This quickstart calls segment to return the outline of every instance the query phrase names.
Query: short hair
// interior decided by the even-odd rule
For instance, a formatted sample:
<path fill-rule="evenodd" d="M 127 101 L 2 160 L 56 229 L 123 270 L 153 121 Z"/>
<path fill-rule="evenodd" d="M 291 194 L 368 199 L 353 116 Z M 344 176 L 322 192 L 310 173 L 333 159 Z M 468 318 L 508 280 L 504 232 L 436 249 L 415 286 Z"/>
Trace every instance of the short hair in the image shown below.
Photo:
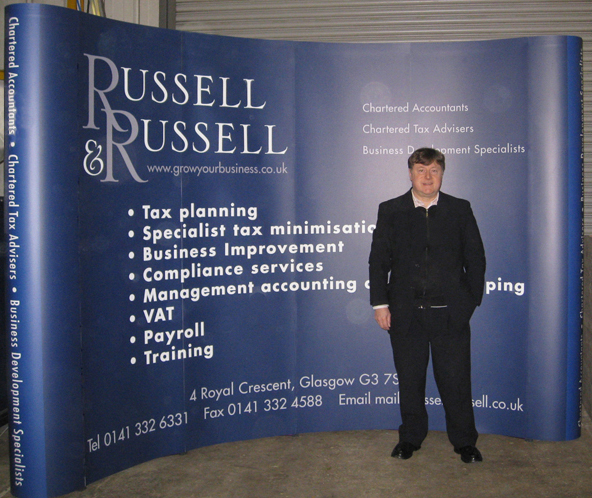
<path fill-rule="evenodd" d="M 436 149 L 424 147 L 416 150 L 412 153 L 408 160 L 408 168 L 412 169 L 413 165 L 416 164 L 430 165 L 434 162 L 441 166 L 443 171 L 445 170 L 445 155 Z"/>

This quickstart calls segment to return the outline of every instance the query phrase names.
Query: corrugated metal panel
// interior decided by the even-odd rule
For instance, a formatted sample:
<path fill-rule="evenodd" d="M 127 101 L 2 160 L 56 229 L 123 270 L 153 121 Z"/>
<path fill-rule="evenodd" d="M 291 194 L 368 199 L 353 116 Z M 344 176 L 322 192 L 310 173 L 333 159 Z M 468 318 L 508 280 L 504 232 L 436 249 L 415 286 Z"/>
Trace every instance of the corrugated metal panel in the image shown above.
<path fill-rule="evenodd" d="M 159 27 L 159 0 L 105 0 L 105 10 L 108 18 L 127 22 L 146 25 L 155 27 Z"/>
<path fill-rule="evenodd" d="M 544 35 L 576 35 L 584 40 L 584 147 L 585 161 L 584 185 L 585 195 L 585 233 L 592 236 L 592 0 L 509 0 L 501 1 L 467 0 L 454 1 L 394 0 L 244 0 L 176 0 L 176 28 L 181 30 L 224 35 L 269 39 L 339 42 L 457 41 Z"/>

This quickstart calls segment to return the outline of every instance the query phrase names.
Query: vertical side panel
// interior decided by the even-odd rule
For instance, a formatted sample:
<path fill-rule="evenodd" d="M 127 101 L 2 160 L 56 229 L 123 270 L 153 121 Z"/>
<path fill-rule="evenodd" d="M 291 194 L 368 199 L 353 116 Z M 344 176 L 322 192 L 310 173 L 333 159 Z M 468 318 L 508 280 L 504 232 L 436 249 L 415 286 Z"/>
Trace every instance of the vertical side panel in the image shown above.
<path fill-rule="evenodd" d="M 75 97 L 78 91 L 76 61 L 77 13 L 55 16 L 63 11 L 48 6 L 11 6 L 7 12 L 7 123 L 13 116 L 13 127 L 8 131 L 6 190 L 6 227 L 10 253 L 8 286 L 10 343 L 9 356 L 11 379 L 10 432 L 13 495 L 31 497 L 57 496 L 83 484 L 83 450 L 78 282 L 77 217 L 77 173 L 73 167 L 77 162 Z"/>
<path fill-rule="evenodd" d="M 566 439 L 580 437 L 581 398 L 581 362 L 582 342 L 583 292 L 582 282 L 583 276 L 583 150 L 582 146 L 583 132 L 582 109 L 582 39 L 570 37 L 567 44 L 568 106 L 568 237 L 568 274 L 567 358 L 568 364 L 566 389 L 567 393 Z"/>
<path fill-rule="evenodd" d="M 528 387 L 530 407 L 528 433 L 541 437 L 560 440 L 565 438 L 566 409 L 567 357 L 566 353 L 568 289 L 566 276 L 568 269 L 567 257 L 568 225 L 567 198 L 568 194 L 567 169 L 568 148 L 567 135 L 567 108 L 566 39 L 538 38 L 529 42 L 529 119 L 528 123 L 530 150 L 528 157 L 528 189 L 524 207 L 528 210 L 528 233 L 529 279 L 531 287 L 538 291 L 530 297 L 528 332 Z M 544 412 L 546 417 L 538 416 Z"/>

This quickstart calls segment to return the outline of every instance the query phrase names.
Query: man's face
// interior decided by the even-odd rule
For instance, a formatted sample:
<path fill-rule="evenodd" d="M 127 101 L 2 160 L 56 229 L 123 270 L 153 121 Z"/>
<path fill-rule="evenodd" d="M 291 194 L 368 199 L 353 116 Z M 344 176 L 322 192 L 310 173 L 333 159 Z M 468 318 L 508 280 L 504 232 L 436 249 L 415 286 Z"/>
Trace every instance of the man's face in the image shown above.
<path fill-rule="evenodd" d="M 413 191 L 416 196 L 423 201 L 430 201 L 434 199 L 441 188 L 443 173 L 442 167 L 434 161 L 431 165 L 426 165 L 419 163 L 414 164 L 409 173 Z"/>

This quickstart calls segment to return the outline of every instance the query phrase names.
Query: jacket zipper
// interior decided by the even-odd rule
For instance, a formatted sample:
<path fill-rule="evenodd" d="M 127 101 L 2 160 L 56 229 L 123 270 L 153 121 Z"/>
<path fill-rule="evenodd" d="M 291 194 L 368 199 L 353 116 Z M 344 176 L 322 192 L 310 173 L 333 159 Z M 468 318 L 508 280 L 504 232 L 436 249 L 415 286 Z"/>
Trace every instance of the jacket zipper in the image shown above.
<path fill-rule="evenodd" d="M 424 280 L 423 297 L 426 298 L 426 287 L 428 279 L 428 269 L 429 253 L 428 255 L 429 247 L 430 236 L 429 223 L 429 211 L 426 207 L 426 240 L 424 268 Z"/>

